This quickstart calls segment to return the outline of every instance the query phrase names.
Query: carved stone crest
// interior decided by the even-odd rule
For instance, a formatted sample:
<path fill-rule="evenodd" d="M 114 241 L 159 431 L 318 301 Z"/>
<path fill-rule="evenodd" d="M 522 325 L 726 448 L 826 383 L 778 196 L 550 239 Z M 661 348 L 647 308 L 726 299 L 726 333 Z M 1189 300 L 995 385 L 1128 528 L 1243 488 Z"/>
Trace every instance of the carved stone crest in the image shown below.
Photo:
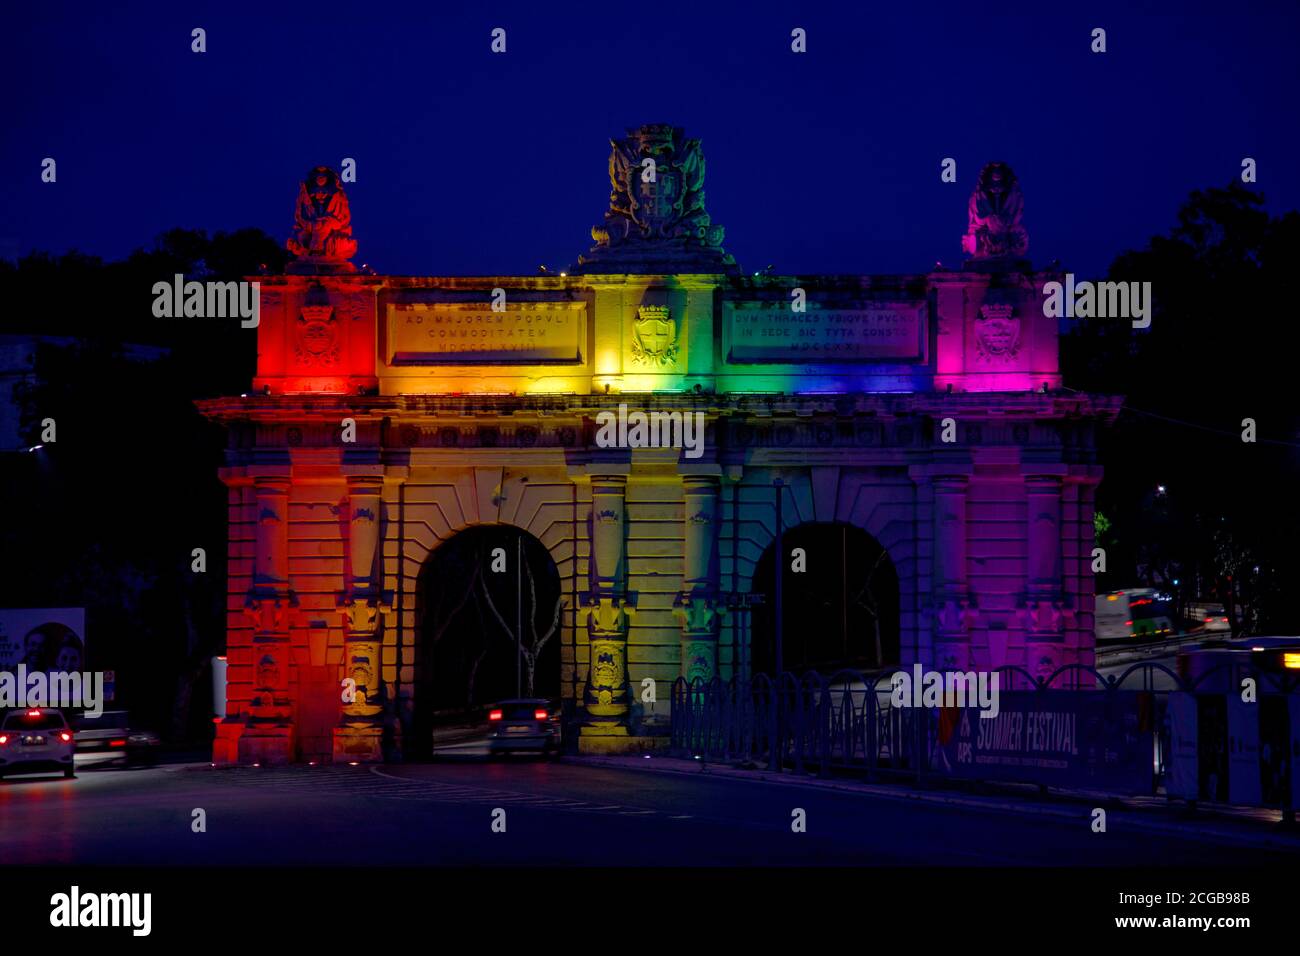
<path fill-rule="evenodd" d="M 296 326 L 295 356 L 300 364 L 326 366 L 336 364 L 339 359 L 339 326 L 327 294 L 321 286 L 313 286 L 308 292 Z"/>
<path fill-rule="evenodd" d="M 634 323 L 631 350 L 634 364 L 652 366 L 661 368 L 675 364 L 679 350 L 676 321 L 671 316 L 671 308 L 662 306 L 641 306 L 638 311 L 638 318 Z"/>
<path fill-rule="evenodd" d="M 704 180 L 705 163 L 699 139 L 687 139 L 682 129 L 661 123 L 628 130 L 627 137 L 612 141 L 608 170 L 611 184 L 610 205 L 602 224 L 591 229 L 596 245 L 580 260 L 576 272 L 623 271 L 627 272 L 672 271 L 737 272 L 735 260 L 722 249 L 724 227 L 713 224 L 705 208 Z"/>
<path fill-rule="evenodd" d="M 256 686 L 261 689 L 274 689 L 280 687 L 281 668 L 273 656 L 268 654 L 262 656 L 258 663 L 256 670 Z"/>
<path fill-rule="evenodd" d="M 684 643 L 683 652 L 685 663 L 685 675 L 688 685 L 694 688 L 700 685 L 707 685 L 713 680 L 715 671 L 714 662 L 716 651 L 714 645 L 709 642 L 699 641 L 692 641 Z"/>
<path fill-rule="evenodd" d="M 593 638 L 590 645 L 591 660 L 584 696 L 584 703 L 589 716 L 606 720 L 619 718 L 627 712 L 626 648 L 622 641 Z"/>
<path fill-rule="evenodd" d="M 979 315 L 974 324 L 976 348 L 980 358 L 993 361 L 1009 361 L 1017 355 L 1021 342 L 1021 323 L 1011 304 L 986 304 L 981 307 Z"/>

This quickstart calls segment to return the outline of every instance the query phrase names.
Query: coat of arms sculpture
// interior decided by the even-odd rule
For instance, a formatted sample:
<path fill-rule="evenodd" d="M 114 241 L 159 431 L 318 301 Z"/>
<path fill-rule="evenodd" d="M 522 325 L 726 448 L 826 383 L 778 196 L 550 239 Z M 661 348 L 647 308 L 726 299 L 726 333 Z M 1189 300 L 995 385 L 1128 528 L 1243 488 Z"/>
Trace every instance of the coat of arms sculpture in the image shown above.
<path fill-rule="evenodd" d="M 982 306 L 975 321 L 975 341 L 977 354 L 982 360 L 1007 362 L 1015 358 L 1020 348 L 1021 322 L 1012 304 L 990 303 Z"/>
<path fill-rule="evenodd" d="M 686 139 L 682 129 L 659 123 L 630 130 L 625 138 L 611 141 L 609 172 L 612 190 L 603 225 L 591 228 L 596 244 L 573 271 L 580 273 L 737 273 L 736 262 L 722 249 L 724 227 L 713 224 L 704 206 L 705 161 L 698 139 Z"/>
<path fill-rule="evenodd" d="M 634 324 L 631 351 L 634 364 L 663 368 L 675 364 L 679 350 L 676 323 L 672 317 L 670 308 L 662 306 L 641 306 L 638 311 L 638 317 Z"/>

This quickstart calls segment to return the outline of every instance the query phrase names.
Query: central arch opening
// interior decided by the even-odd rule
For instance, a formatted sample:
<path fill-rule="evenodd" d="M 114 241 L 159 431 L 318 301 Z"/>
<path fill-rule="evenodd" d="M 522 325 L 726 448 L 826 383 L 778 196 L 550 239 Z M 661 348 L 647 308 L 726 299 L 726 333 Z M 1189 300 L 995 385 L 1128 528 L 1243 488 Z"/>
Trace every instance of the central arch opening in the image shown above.
<path fill-rule="evenodd" d="M 489 703 L 520 697 L 558 698 L 560 693 L 560 633 L 561 581 L 559 571 L 544 545 L 529 533 L 508 525 L 484 525 L 463 530 L 433 550 L 420 573 L 413 702 L 411 754 L 417 757 L 430 755 L 437 737 L 439 751 L 462 740 L 472 740 L 485 721 Z"/>
<path fill-rule="evenodd" d="M 811 670 L 827 675 L 843 668 L 874 670 L 898 664 L 900 657 L 900 610 L 899 584 L 896 569 L 885 548 L 868 533 L 847 523 L 806 523 L 787 530 L 783 536 L 783 670 L 800 674 Z M 754 609 L 751 648 L 751 673 L 774 674 L 776 669 L 775 542 L 760 557 L 750 590 L 764 598 Z"/>

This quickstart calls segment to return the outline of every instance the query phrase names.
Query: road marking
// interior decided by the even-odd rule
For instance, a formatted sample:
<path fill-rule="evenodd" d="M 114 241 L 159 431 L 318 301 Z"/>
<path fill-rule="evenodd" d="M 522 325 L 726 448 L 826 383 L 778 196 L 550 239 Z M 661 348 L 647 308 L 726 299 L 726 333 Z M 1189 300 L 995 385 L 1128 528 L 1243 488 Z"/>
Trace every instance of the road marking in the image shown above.
<path fill-rule="evenodd" d="M 620 804 L 602 804 L 570 798 L 406 777 L 386 772 L 375 765 L 368 765 L 369 780 L 352 767 L 332 765 L 318 768 L 280 767 L 255 770 L 234 768 L 216 778 L 237 786 L 340 796 L 364 796 L 412 802 L 461 802 L 503 804 L 584 813 L 647 816 L 659 814 L 657 809 L 632 807 Z"/>

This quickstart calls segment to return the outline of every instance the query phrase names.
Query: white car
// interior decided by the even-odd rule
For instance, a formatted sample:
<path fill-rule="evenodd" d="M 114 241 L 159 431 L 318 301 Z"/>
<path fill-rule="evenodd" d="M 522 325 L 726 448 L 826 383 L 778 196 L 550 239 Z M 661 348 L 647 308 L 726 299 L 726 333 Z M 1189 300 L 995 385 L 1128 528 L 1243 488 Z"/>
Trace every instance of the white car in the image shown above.
<path fill-rule="evenodd" d="M 11 710 L 0 723 L 0 777 L 12 774 L 62 770 L 64 777 L 74 777 L 74 761 L 75 745 L 73 733 L 61 711 L 54 709 Z"/>
<path fill-rule="evenodd" d="M 1229 619 L 1226 615 L 1225 609 L 1221 606 L 1212 606 L 1202 610 L 1202 626 L 1205 631 L 1230 631 Z"/>

